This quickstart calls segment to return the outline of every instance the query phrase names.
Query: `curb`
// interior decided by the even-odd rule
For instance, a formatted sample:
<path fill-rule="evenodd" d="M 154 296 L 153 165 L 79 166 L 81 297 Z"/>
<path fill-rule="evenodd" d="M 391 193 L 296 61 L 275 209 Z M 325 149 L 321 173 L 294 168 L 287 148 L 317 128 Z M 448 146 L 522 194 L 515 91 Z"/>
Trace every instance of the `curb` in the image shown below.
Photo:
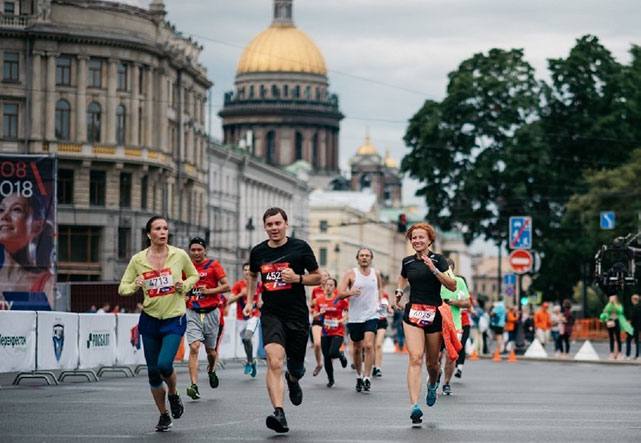
<path fill-rule="evenodd" d="M 575 360 L 571 358 L 566 359 L 554 357 L 543 358 L 539 357 L 531 357 L 517 356 L 517 361 L 533 361 L 542 362 L 565 363 L 586 364 L 584 363 L 593 364 L 618 365 L 641 366 L 641 360 L 632 361 L 628 360 Z M 484 356 L 479 356 L 479 359 L 492 361 L 492 356 Z M 503 361 L 507 361 L 507 358 L 500 360 Z"/>

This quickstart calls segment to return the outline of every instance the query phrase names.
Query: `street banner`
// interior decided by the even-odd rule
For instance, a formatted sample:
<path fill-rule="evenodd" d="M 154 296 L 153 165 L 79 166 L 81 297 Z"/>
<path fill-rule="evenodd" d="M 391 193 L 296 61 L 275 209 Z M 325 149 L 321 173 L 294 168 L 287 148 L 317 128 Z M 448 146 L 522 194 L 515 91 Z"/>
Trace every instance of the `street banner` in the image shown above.
<path fill-rule="evenodd" d="M 238 357 L 236 353 L 236 344 L 238 333 L 236 330 L 236 309 L 229 309 L 229 313 L 225 318 L 225 325 L 219 348 L 219 352 L 220 358 L 226 359 L 230 359 Z"/>
<path fill-rule="evenodd" d="M 0 309 L 25 310 L 51 310 L 53 306 L 55 275 L 55 266 L 56 188 L 55 184 L 56 164 L 54 157 L 9 155 L 0 155 Z"/>
<path fill-rule="evenodd" d="M 116 361 L 118 365 L 134 365 L 145 364 L 144 352 L 142 340 L 141 336 L 138 330 L 138 323 L 140 314 L 118 314 L 116 321 L 116 332 L 117 342 Z"/>
<path fill-rule="evenodd" d="M 9 372 L 30 371 L 35 370 L 36 344 L 36 312 L 20 312 L 0 311 L 0 373 Z"/>
<path fill-rule="evenodd" d="M 86 369 L 95 368 L 103 366 L 114 366 L 116 359 L 116 316 L 113 314 L 78 314 L 79 318 L 79 369 Z"/>
<path fill-rule="evenodd" d="M 37 370 L 50 370 L 54 369 L 73 370 L 77 368 L 79 356 L 78 345 L 78 314 L 74 313 L 58 312 L 49 312 L 39 311 L 37 317 L 37 325 L 38 329 L 37 340 Z"/>

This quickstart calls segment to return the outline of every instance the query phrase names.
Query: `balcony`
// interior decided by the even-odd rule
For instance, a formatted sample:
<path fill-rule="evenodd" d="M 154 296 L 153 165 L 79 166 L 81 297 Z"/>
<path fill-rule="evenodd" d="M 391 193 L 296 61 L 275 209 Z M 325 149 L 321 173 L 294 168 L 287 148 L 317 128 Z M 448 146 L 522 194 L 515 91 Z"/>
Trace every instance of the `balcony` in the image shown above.
<path fill-rule="evenodd" d="M 19 16 L 21 15 L 0 15 L 0 28 L 24 29 L 31 24 L 31 17 L 25 15 Z"/>

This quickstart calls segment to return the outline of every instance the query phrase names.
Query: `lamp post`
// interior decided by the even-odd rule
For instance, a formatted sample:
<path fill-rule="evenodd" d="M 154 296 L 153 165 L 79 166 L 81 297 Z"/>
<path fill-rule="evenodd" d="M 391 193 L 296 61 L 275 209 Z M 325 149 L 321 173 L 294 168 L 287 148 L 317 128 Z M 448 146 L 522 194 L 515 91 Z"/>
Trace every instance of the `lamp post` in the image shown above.
<path fill-rule="evenodd" d="M 252 239 L 253 235 L 252 234 L 255 229 L 255 227 L 253 223 L 253 217 L 249 217 L 247 222 L 245 226 L 246 231 L 248 231 L 248 250 L 247 255 L 249 258 L 249 254 L 251 250 L 253 242 Z"/>

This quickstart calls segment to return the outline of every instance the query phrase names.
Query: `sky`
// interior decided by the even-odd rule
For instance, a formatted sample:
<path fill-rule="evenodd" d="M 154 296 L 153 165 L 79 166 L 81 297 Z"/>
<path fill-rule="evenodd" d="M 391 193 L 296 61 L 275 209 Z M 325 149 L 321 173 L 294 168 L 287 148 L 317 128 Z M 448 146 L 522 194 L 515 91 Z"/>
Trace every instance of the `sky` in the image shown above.
<path fill-rule="evenodd" d="M 492 48 L 523 48 L 526 59 L 535 67 L 539 79 L 546 79 L 547 58 L 566 57 L 577 38 L 589 33 L 597 36 L 621 63 L 628 63 L 631 44 L 641 44 L 639 21 L 641 17 L 641 2 L 637 0 L 538 0 L 525 1 L 505 0 L 294 0 L 294 23 L 317 44 L 325 59 L 331 92 L 338 94 L 344 119 L 340 131 L 340 165 L 344 171 L 368 130 L 372 141 L 383 155 L 387 148 L 398 162 L 408 151 L 402 140 L 409 118 L 417 112 L 426 99 L 442 100 L 446 94 L 447 76 L 464 60 L 479 52 L 486 52 Z M 272 0 L 165 0 L 169 19 L 183 34 L 192 35 L 204 48 L 200 58 L 214 84 L 212 91 L 212 135 L 221 139 L 221 121 L 216 115 L 222 106 L 224 93 L 233 89 L 236 65 L 245 46 L 259 33 L 268 27 L 272 19 Z M 407 178 L 404 182 L 404 203 L 420 203 L 413 195 L 419 184 Z"/>

